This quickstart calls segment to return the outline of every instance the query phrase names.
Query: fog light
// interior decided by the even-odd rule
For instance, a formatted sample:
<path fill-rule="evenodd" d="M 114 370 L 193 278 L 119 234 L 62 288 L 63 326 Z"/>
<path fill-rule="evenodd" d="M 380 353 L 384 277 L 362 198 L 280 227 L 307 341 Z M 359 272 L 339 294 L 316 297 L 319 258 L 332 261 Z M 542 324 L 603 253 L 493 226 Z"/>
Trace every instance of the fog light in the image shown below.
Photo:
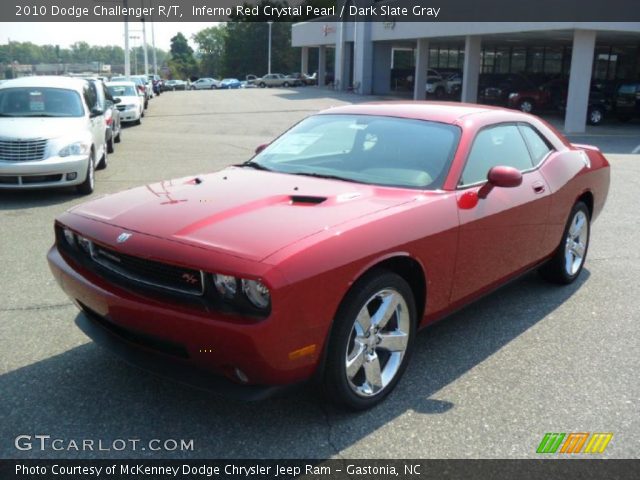
<path fill-rule="evenodd" d="M 63 228 L 64 236 L 66 241 L 70 246 L 74 246 L 75 244 L 75 237 L 74 233 L 70 230 L 66 228 L 64 230 Z"/>
<path fill-rule="evenodd" d="M 77 177 L 77 172 L 66 173 L 66 179 L 69 181 L 75 180 Z"/>
<path fill-rule="evenodd" d="M 249 380 L 247 376 L 243 371 L 236 367 L 234 370 L 234 372 L 237 378 L 243 383 L 248 383 Z"/>

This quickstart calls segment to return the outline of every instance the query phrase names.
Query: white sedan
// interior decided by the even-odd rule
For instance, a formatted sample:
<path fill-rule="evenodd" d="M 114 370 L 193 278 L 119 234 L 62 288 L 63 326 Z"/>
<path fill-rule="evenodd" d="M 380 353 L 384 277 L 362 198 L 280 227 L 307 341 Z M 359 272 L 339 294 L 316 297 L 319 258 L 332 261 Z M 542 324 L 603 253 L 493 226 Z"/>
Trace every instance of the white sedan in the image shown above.
<path fill-rule="evenodd" d="M 137 88 L 135 82 L 124 81 L 110 82 L 105 84 L 113 97 L 121 100 L 117 105 L 120 115 L 121 122 L 133 122 L 137 125 L 141 124 L 141 119 L 144 115 L 144 98 Z"/>
<path fill-rule="evenodd" d="M 190 87 L 191 90 L 210 89 L 215 89 L 220 88 L 221 81 L 213 78 L 205 77 L 206 78 L 201 78 L 192 83 Z"/>

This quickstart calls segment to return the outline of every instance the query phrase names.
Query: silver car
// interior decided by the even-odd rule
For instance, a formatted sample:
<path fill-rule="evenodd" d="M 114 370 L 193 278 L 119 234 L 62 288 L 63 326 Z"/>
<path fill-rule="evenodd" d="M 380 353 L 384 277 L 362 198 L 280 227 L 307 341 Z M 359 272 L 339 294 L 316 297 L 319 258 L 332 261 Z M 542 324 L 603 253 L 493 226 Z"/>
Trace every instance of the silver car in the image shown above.
<path fill-rule="evenodd" d="M 25 77 L 4 82 L 0 87 L 0 189 L 76 186 L 79 193 L 88 194 L 94 190 L 96 169 L 107 167 L 106 124 L 104 111 L 100 107 L 99 96 L 93 83 L 83 79 L 64 77 Z"/>

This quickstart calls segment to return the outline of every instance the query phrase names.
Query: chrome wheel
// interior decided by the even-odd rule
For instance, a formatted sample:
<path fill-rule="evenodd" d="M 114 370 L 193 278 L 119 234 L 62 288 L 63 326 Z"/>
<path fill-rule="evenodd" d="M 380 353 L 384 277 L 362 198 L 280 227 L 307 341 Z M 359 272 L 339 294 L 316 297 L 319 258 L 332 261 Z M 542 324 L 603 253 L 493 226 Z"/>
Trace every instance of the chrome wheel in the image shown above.
<path fill-rule="evenodd" d="M 525 113 L 531 113 L 533 110 L 533 105 L 531 101 L 525 100 L 526 101 L 522 101 L 520 105 L 520 110 Z"/>
<path fill-rule="evenodd" d="M 411 325 L 410 314 L 406 301 L 400 293 L 393 289 L 383 289 L 371 296 L 359 312 L 353 324 L 346 349 L 345 364 L 348 383 L 353 392 L 360 397 L 372 397 L 383 391 L 397 375 L 408 347 Z"/>
<path fill-rule="evenodd" d="M 566 273 L 570 276 L 575 275 L 580 269 L 584 261 L 588 240 L 589 232 L 587 215 L 581 210 L 577 210 L 571 222 L 565 241 L 565 267 Z"/>
<path fill-rule="evenodd" d="M 597 109 L 593 109 L 589 114 L 589 120 L 592 125 L 597 125 L 602 122 L 603 118 L 603 113 L 601 110 Z"/>

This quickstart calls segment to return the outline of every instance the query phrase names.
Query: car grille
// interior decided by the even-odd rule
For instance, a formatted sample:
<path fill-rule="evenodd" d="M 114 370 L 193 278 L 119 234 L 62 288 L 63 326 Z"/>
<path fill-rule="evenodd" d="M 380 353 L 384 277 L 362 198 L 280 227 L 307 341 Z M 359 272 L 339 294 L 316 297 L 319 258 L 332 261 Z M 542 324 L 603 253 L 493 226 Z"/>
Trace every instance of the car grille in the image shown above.
<path fill-rule="evenodd" d="M 121 277 L 129 284 L 145 286 L 192 296 L 202 296 L 204 292 L 204 283 L 202 271 L 177 266 L 121 253 L 102 245 L 89 241 L 84 246 L 77 242 L 73 248 L 67 243 L 60 227 L 56 226 L 57 244 L 64 252 L 98 274 Z"/>
<path fill-rule="evenodd" d="M 202 296 L 204 288 L 202 275 L 200 271 L 180 267 L 123 254 L 97 244 L 93 244 L 91 255 L 94 262 L 101 266 L 133 281 L 178 292 Z"/>
<path fill-rule="evenodd" d="M 0 160 L 5 161 L 12 161 L 17 162 L 42 160 L 44 157 L 47 143 L 47 139 L 21 140 L 0 140 Z"/>

